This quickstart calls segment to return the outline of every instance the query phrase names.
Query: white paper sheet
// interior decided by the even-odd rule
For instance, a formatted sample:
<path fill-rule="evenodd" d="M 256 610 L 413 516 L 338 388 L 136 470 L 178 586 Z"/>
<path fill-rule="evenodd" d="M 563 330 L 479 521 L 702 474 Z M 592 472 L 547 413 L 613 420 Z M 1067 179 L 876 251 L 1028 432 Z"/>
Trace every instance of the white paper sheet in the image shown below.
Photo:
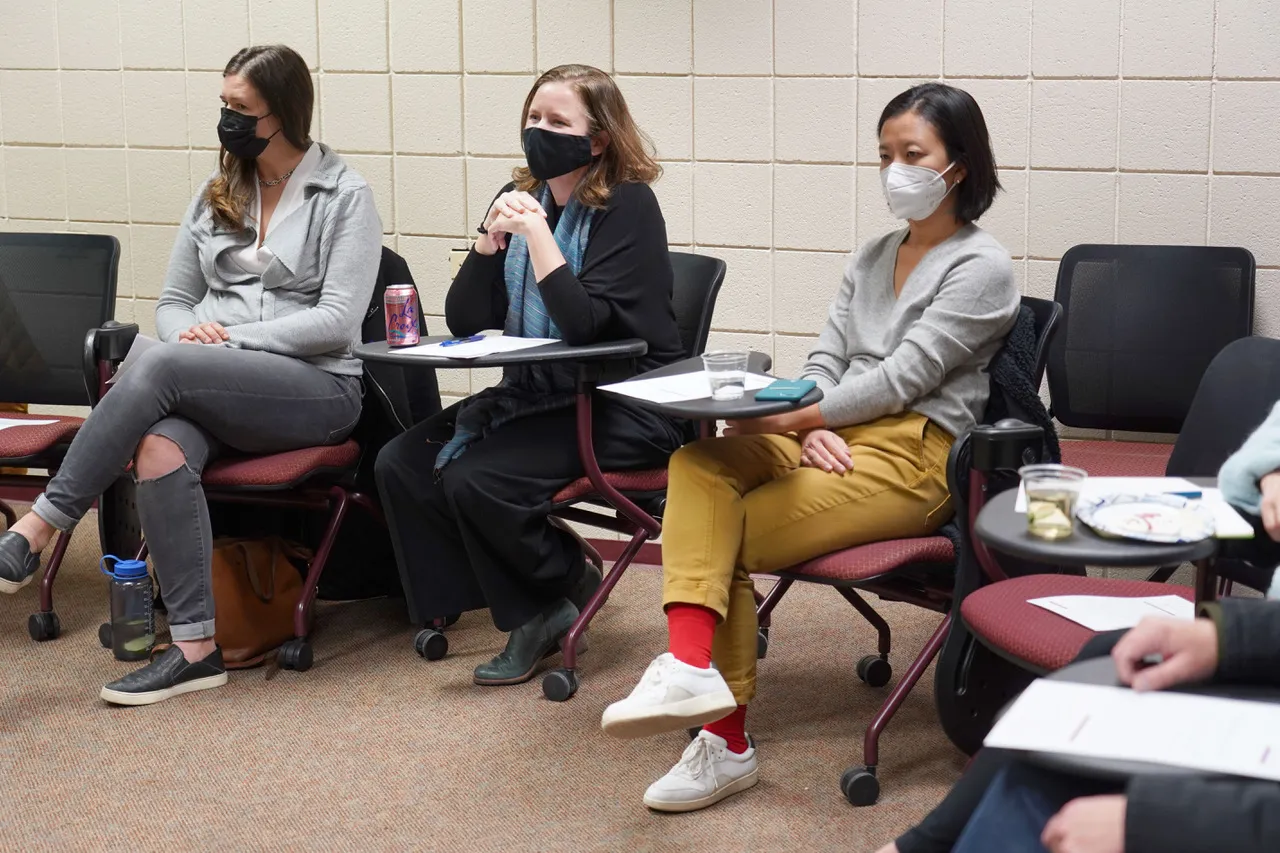
<path fill-rule="evenodd" d="M 396 352 L 468 360 L 488 355 L 515 351 L 558 342 L 554 339 L 525 338 L 501 335 L 489 335 L 478 341 L 445 346 L 441 343 L 425 344 L 409 347 L 397 348 Z"/>
<path fill-rule="evenodd" d="M 133 366 L 144 352 L 162 343 L 160 340 L 141 334 L 137 334 L 134 339 L 129 350 L 113 376 L 107 380 L 107 385 L 115 384 L 125 372 Z"/>
<path fill-rule="evenodd" d="M 36 426 L 53 424 L 58 422 L 57 419 L 43 420 L 6 418 L 0 417 L 0 430 L 4 430 L 10 428 L 25 426 Z"/>
<path fill-rule="evenodd" d="M 624 382 L 601 386 L 601 390 L 605 390 L 644 400 L 661 403 L 673 403 L 711 398 L 710 382 L 706 371 L 695 371 L 670 376 Z M 759 390 L 773 383 L 776 378 L 760 374 L 747 373 L 745 377 L 744 386 L 747 391 Z"/>
<path fill-rule="evenodd" d="M 1081 498 L 1096 498 L 1109 495 L 1126 494 L 1140 495 L 1186 493 L 1200 493 L 1201 499 L 1211 511 L 1215 520 L 1215 537 L 1226 539 L 1249 539 L 1254 537 L 1253 527 L 1222 497 L 1221 491 L 1216 488 L 1203 488 L 1183 478 L 1159 477 L 1090 477 L 1084 481 L 1081 491 Z M 1026 497 L 1025 490 L 1020 483 L 1014 510 L 1019 513 L 1026 513 Z"/>
<path fill-rule="evenodd" d="M 1135 626 L 1145 617 L 1158 616 L 1189 620 L 1193 620 L 1195 615 L 1194 603 L 1175 595 L 1139 597 L 1125 597 L 1074 595 L 1030 599 L 1030 603 L 1055 613 L 1096 632 L 1127 629 Z"/>
<path fill-rule="evenodd" d="M 1165 692 L 1138 693 L 1129 689 L 1038 679 L 1027 688 L 985 738 L 985 746 L 1071 755 L 1145 762 L 1280 781 L 1280 705 Z"/>

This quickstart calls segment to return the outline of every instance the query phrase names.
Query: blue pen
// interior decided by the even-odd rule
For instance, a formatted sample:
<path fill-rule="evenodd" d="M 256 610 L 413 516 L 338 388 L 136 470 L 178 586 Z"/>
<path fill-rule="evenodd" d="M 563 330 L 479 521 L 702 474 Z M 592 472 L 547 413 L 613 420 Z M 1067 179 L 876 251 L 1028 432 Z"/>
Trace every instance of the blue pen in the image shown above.
<path fill-rule="evenodd" d="M 483 340 L 484 335 L 474 335 L 472 336 L 463 338 L 459 338 L 445 341 L 440 344 L 441 347 L 447 347 L 466 343 L 475 342 Z"/>
<path fill-rule="evenodd" d="M 1168 493 L 1169 494 L 1191 500 L 1198 500 L 1203 498 L 1203 493 L 1200 491 L 1177 491 Z"/>

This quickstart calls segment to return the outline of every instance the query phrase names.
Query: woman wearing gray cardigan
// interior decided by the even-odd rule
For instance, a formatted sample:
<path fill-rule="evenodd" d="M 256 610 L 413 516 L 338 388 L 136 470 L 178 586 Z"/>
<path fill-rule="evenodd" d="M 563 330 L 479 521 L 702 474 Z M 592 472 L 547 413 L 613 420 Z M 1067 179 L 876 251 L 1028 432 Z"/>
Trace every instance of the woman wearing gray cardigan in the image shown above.
<path fill-rule="evenodd" d="M 850 258 L 825 326 L 800 376 L 813 379 L 826 395 L 820 404 L 779 415 L 730 424 L 730 436 L 687 444 L 671 458 L 663 536 L 664 601 L 670 649 L 654 660 L 631 695 L 605 709 L 601 726 L 618 737 L 636 737 L 704 725 L 672 770 L 648 788 L 643 803 L 659 811 L 689 811 L 706 807 L 756 783 L 758 761 L 745 729 L 746 706 L 755 692 L 757 623 L 752 573 L 776 571 L 824 554 L 869 542 L 930 534 L 952 515 L 945 468 L 951 445 L 983 416 L 989 393 L 987 366 L 1015 321 L 1020 301 L 1008 251 L 974 224 L 990 207 L 999 186 L 985 122 L 971 95 L 950 86 L 928 83 L 903 92 L 885 107 L 878 126 L 882 184 L 890 211 L 908 225 L 866 244 Z"/>
<path fill-rule="evenodd" d="M 181 225 L 156 313 L 156 330 L 162 342 L 141 354 L 88 417 L 33 510 L 0 537 L 0 592 L 13 593 L 30 582 L 53 532 L 73 529 L 95 500 L 132 462 L 140 518 L 168 609 L 173 645 L 148 665 L 102 688 L 102 699 L 115 704 L 142 705 L 227 683 L 227 676 L 215 634 L 209 515 L 200 483 L 203 467 L 223 449 L 259 454 L 341 442 L 360 417 L 362 366 L 352 355 L 378 272 L 382 229 L 368 184 L 333 152 L 309 138 L 314 97 L 306 62 L 287 46 L 261 46 L 238 51 L 223 71 L 220 167 L 194 198 Z"/>

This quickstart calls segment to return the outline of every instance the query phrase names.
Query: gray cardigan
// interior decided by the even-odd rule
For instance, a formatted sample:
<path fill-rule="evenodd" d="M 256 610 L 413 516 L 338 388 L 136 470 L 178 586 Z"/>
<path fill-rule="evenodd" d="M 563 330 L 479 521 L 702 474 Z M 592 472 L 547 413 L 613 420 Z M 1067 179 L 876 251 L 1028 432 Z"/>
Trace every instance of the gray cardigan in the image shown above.
<path fill-rule="evenodd" d="M 265 243 L 275 256 L 261 276 L 245 273 L 229 254 L 258 240 L 252 225 L 233 232 L 215 224 L 204 198 L 206 182 L 191 203 L 179 231 L 156 312 L 156 327 L 160 339 L 175 343 L 180 333 L 196 323 L 216 322 L 226 327 L 234 345 L 299 358 L 331 373 L 359 376 L 362 363 L 352 355 L 377 277 L 382 247 L 382 228 L 371 190 L 366 181 L 323 144 L 319 163 L 304 188 L 303 205 L 269 231 Z"/>
<path fill-rule="evenodd" d="M 965 433 L 982 416 L 990 393 L 986 367 L 1015 323 L 1020 301 L 1009 254 L 995 239 L 971 223 L 925 254 L 906 280 L 900 297 L 894 295 L 894 273 L 898 251 L 909 230 L 894 231 L 863 246 L 847 263 L 841 288 L 831 305 L 828 320 L 800 376 L 814 379 L 826 394 L 819 406 L 826 423 L 835 429 L 910 410 L 926 416 L 955 436 Z"/>

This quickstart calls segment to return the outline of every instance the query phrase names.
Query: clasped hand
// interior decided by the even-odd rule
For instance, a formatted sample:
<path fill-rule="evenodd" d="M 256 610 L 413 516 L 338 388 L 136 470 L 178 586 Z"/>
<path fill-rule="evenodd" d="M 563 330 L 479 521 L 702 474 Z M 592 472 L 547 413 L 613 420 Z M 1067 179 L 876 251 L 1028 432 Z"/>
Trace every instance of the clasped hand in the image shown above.
<path fill-rule="evenodd" d="M 485 232 L 476 243 L 476 249 L 485 255 L 507 248 L 510 234 L 528 235 L 532 229 L 540 225 L 545 228 L 547 215 L 541 204 L 529 192 L 511 191 L 502 194 L 494 201 L 483 224 Z"/>
<path fill-rule="evenodd" d="M 800 465 L 842 475 L 855 469 L 848 443 L 836 433 L 828 429 L 815 426 L 815 422 L 820 423 L 817 406 L 763 417 L 729 421 L 724 434 L 731 436 L 744 435 L 802 433 Z"/>
<path fill-rule="evenodd" d="M 230 334 L 221 324 L 213 322 L 195 324 L 187 330 L 180 333 L 178 342 L 190 344 L 216 344 L 230 340 Z"/>

